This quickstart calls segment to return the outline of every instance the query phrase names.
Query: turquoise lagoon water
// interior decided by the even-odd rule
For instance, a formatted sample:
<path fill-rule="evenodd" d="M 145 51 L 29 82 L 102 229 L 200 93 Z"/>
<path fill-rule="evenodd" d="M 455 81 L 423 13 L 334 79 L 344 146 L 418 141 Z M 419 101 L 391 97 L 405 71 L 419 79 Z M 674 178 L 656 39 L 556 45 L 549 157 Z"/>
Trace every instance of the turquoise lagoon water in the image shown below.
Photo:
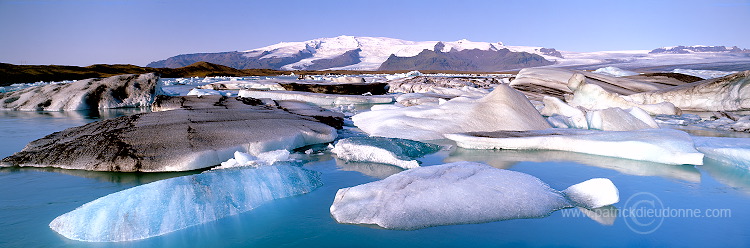
<path fill-rule="evenodd" d="M 600 214 L 616 216 L 600 221 L 609 224 L 601 224 L 574 208 L 557 211 L 544 218 L 501 221 L 488 223 L 442 226 L 410 231 L 388 230 L 370 226 L 338 224 L 329 214 L 329 208 L 338 189 L 374 181 L 400 171 L 395 167 L 369 163 L 345 163 L 325 154 L 308 156 L 304 168 L 321 172 L 324 186 L 306 195 L 277 200 L 248 212 L 164 235 L 139 241 L 114 243 L 92 243 L 69 240 L 51 230 L 48 225 L 52 219 L 96 198 L 128 188 L 162 179 L 199 172 L 169 173 L 112 173 L 36 168 L 0 168 L 0 247 L 454 247 L 543 246 L 665 246 L 698 247 L 713 246 L 750 247 L 750 170 L 708 159 L 704 166 L 675 166 L 563 152 L 545 151 L 528 152 L 471 150 L 451 148 L 421 159 L 424 166 L 464 160 L 485 162 L 496 167 L 524 172 L 538 177 L 558 190 L 594 177 L 609 177 L 620 190 L 621 201 L 612 208 L 601 210 Z M 7 156 L 23 148 L 26 143 L 56 131 L 98 120 L 94 116 L 81 112 L 51 113 L 0 112 L 0 156 Z M 648 216 L 644 212 L 634 218 L 623 215 L 631 209 L 672 211 L 666 217 Z M 106 118 L 129 113 L 114 112 L 97 118 Z"/>

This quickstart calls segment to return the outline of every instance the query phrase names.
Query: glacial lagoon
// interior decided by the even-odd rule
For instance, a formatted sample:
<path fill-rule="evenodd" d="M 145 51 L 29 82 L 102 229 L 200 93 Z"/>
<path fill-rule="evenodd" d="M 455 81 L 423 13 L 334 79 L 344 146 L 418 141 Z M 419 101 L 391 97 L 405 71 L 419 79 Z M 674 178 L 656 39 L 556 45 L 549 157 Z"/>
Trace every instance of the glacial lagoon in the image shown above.
<path fill-rule="evenodd" d="M 400 171 L 398 167 L 373 163 L 347 162 L 337 159 L 328 152 L 305 154 L 306 147 L 297 152 L 297 156 L 305 161 L 303 168 L 320 172 L 323 186 L 307 194 L 272 201 L 250 211 L 163 235 L 138 241 L 104 243 L 73 241 L 58 234 L 47 226 L 55 218 L 99 197 L 158 180 L 199 173 L 195 171 L 176 173 L 118 173 L 40 168 L 0 168 L 0 241 L 0 247 L 309 247 L 484 247 L 511 246 L 678 246 L 697 247 L 716 246 L 743 247 L 750 246 L 750 231 L 746 228 L 750 219 L 750 172 L 740 167 L 706 158 L 702 166 L 669 165 L 558 151 L 505 151 L 464 149 L 453 146 L 418 160 L 425 166 L 457 161 L 480 161 L 496 167 L 534 175 L 557 190 L 593 178 L 608 178 L 619 188 L 620 202 L 607 209 L 598 209 L 601 216 L 592 219 L 575 207 L 556 211 L 544 218 L 507 220 L 486 223 L 440 226 L 408 231 L 383 229 L 374 226 L 339 224 L 332 217 L 329 210 L 337 190 L 378 180 Z M 3 112 L 0 121 L 0 155 L 4 157 L 22 149 L 25 144 L 53 132 L 105 118 L 134 113 L 139 111 L 115 111 L 97 116 L 82 112 Z M 347 128 L 345 136 L 358 131 Z M 662 212 L 648 216 L 648 211 Z"/>

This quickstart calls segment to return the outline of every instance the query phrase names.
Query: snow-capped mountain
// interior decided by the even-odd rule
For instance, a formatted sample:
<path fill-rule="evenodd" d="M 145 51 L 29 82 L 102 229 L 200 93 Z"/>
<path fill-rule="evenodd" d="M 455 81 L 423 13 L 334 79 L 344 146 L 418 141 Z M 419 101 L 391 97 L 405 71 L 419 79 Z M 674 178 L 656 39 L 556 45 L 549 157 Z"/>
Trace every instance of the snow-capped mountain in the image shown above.
<path fill-rule="evenodd" d="M 201 61 L 223 65 L 239 69 L 255 69 L 259 68 L 283 70 L 443 70 L 466 71 L 500 71 L 543 66 L 566 67 L 577 69 L 595 69 L 607 66 L 614 66 L 625 69 L 651 68 L 655 67 L 672 66 L 676 68 L 727 70 L 737 71 L 750 69 L 750 50 L 736 47 L 714 46 L 685 46 L 665 47 L 652 50 L 585 52 L 558 51 L 552 48 L 524 46 L 509 46 L 499 42 L 474 42 L 465 39 L 451 42 L 439 41 L 410 41 L 381 37 L 367 37 L 340 36 L 331 38 L 322 38 L 299 42 L 284 42 L 252 50 L 230 52 L 185 54 L 150 63 L 148 67 L 165 67 L 174 68 L 186 66 Z M 711 68 L 706 68 L 708 64 L 713 64 Z M 714 65 L 721 64 L 720 68 Z"/>
<path fill-rule="evenodd" d="M 288 70 L 378 70 L 388 60 L 400 60 L 386 69 L 397 69 L 480 70 L 492 69 L 499 70 L 539 66 L 554 64 L 554 60 L 562 57 L 559 52 L 551 48 L 512 46 L 506 46 L 502 43 L 474 42 L 465 39 L 453 42 L 431 41 L 409 41 L 391 38 L 371 37 L 337 36 L 339 37 L 317 39 L 300 42 L 284 42 L 260 48 L 237 52 L 186 54 L 150 63 L 148 67 L 179 67 L 202 61 L 224 65 L 240 69 L 261 68 Z M 424 57 L 429 57 L 433 62 L 425 61 Z M 398 67 L 405 63 L 410 65 L 403 68 Z M 476 61 L 483 57 L 486 61 Z M 432 52 L 428 54 L 422 54 L 426 51 Z"/>

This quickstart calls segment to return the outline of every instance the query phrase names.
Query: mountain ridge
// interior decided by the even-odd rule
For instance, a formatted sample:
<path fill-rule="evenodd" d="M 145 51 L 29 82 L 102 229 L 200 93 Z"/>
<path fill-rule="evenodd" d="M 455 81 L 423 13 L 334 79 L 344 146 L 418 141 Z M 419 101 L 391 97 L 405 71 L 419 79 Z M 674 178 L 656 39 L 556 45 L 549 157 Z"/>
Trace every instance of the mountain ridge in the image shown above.
<path fill-rule="evenodd" d="M 400 58 L 417 56 L 425 51 L 432 51 L 443 55 L 452 54 L 444 59 L 450 59 L 454 65 L 458 64 L 458 59 L 466 62 L 467 58 L 458 58 L 467 50 L 473 50 L 472 54 L 487 57 L 494 57 L 508 55 L 512 57 L 533 57 L 531 61 L 542 61 L 534 66 L 552 64 L 554 59 L 562 58 L 562 54 L 553 48 L 533 47 L 509 47 L 500 42 L 475 42 L 464 39 L 452 42 L 438 41 L 410 41 L 384 37 L 367 37 L 339 36 L 331 38 L 322 38 L 299 42 L 284 42 L 251 50 L 216 53 L 206 53 L 182 54 L 148 64 L 148 67 L 179 67 L 191 62 L 204 61 L 228 66 L 239 69 L 262 68 L 281 70 L 376 70 L 384 68 L 398 70 L 414 69 L 419 70 L 428 70 L 432 69 L 465 71 L 480 70 L 488 67 L 468 64 L 484 64 L 481 62 L 463 63 L 467 66 L 438 66 L 425 60 L 415 59 L 421 63 L 407 68 L 401 68 L 389 66 L 381 67 L 393 55 Z M 495 59 L 506 64 L 497 66 L 500 70 L 525 68 L 530 66 L 523 63 L 517 63 L 512 59 Z"/>

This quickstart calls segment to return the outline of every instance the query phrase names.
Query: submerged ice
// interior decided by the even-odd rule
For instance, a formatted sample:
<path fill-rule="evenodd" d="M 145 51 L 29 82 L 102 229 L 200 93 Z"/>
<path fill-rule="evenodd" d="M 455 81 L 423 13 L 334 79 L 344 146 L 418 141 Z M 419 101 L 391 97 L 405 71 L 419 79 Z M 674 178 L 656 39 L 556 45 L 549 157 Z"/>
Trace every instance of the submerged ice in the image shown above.
<path fill-rule="evenodd" d="M 431 226 L 486 222 L 522 218 L 540 218 L 560 209 L 578 206 L 591 209 L 613 204 L 619 202 L 619 194 L 617 189 L 609 179 L 594 179 L 572 186 L 562 192 L 553 189 L 548 185 L 535 177 L 524 173 L 495 168 L 484 164 L 472 162 L 458 162 L 446 164 L 422 167 L 398 173 L 382 180 L 339 190 L 330 209 L 331 214 L 339 223 L 362 224 L 373 224 L 390 229 L 417 229 Z"/>
<path fill-rule="evenodd" d="M 161 235 L 171 232 L 251 210 L 271 200 L 308 193 L 322 185 L 318 173 L 295 166 L 285 165 L 276 165 L 251 169 L 246 168 L 210 171 L 199 174 L 162 180 L 128 189 L 105 196 L 85 204 L 72 211 L 55 218 L 49 225 L 53 230 L 70 239 L 95 242 L 111 242 L 137 240 Z"/>

